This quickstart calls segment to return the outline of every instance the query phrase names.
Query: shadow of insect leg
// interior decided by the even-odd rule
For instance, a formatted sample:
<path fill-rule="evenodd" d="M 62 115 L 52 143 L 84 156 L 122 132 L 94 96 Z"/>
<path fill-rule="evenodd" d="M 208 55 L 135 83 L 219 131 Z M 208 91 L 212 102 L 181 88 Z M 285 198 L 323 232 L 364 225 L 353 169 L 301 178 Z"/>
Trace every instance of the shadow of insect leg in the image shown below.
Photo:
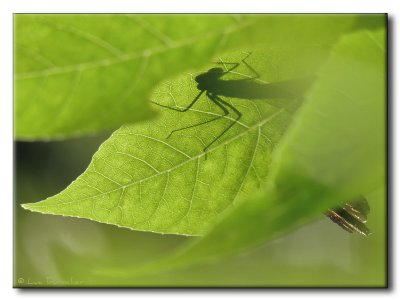
<path fill-rule="evenodd" d="M 206 90 L 201 90 L 200 92 L 192 101 L 186 108 L 182 109 L 177 108 L 168 106 L 167 105 L 163 105 L 156 102 L 152 101 L 151 102 L 161 107 L 163 107 L 172 110 L 180 112 L 185 112 L 189 110 L 197 101 L 204 92 Z"/>
<path fill-rule="evenodd" d="M 252 67 L 246 62 L 246 59 L 251 55 L 251 51 L 246 57 L 242 59 L 242 62 L 246 65 L 248 69 L 252 71 L 252 72 L 256 75 L 248 79 L 256 79 L 260 78 L 260 74 Z"/>
<path fill-rule="evenodd" d="M 211 101 L 215 104 L 223 111 L 223 115 L 219 115 L 209 120 L 201 122 L 196 124 L 181 128 L 173 130 L 168 136 L 167 138 L 168 138 L 174 133 L 178 131 L 179 131 L 195 127 L 212 122 L 217 120 L 228 115 L 229 113 L 229 111 L 222 105 L 216 100 L 207 92 L 206 95 Z"/>
<path fill-rule="evenodd" d="M 252 80 L 260 78 L 260 74 L 252 67 L 246 62 L 246 59 L 253 53 L 249 52 L 241 61 L 244 65 L 245 64 L 248 69 L 254 74 L 256 75 L 252 76 L 249 76 L 242 74 L 234 72 L 233 73 L 240 75 L 244 77 L 249 80 Z M 241 64 L 239 63 L 229 62 L 219 61 L 221 62 L 216 62 L 216 64 L 223 64 L 226 69 L 225 74 L 232 72 L 235 69 Z M 226 65 L 232 65 L 234 66 L 229 69 L 227 68 Z"/>
<path fill-rule="evenodd" d="M 219 102 L 221 103 L 218 104 L 222 106 L 222 103 L 230 108 L 235 112 L 237 116 L 235 120 L 226 128 L 215 138 L 202 150 L 205 152 L 206 152 L 210 146 L 214 143 L 228 131 L 241 117 L 242 116 L 241 112 L 234 107 L 234 106 L 223 100 L 219 97 L 215 95 L 210 95 L 210 98 L 214 98 L 214 101 Z M 223 108 L 226 109 L 226 108 L 227 107 Z"/>

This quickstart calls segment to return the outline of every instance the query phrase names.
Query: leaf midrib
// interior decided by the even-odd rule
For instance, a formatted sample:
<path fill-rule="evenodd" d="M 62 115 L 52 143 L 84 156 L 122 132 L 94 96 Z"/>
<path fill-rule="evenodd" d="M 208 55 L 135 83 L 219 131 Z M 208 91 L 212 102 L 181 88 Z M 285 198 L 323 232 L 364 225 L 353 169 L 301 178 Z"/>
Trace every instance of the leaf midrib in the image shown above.
<path fill-rule="evenodd" d="M 58 206 L 65 205 L 82 202 L 83 201 L 101 196 L 107 195 L 117 191 L 121 189 L 124 190 L 129 187 L 135 184 L 140 184 L 155 177 L 163 175 L 172 171 L 184 165 L 202 157 L 212 152 L 220 147 L 225 145 L 239 138 L 254 129 L 262 126 L 269 121 L 273 119 L 285 110 L 285 106 L 271 115 L 249 127 L 239 134 L 210 149 L 209 151 L 203 152 L 184 161 L 170 168 L 145 178 L 129 183 L 125 185 L 121 185 L 113 190 L 99 194 L 88 197 L 83 198 L 72 201 L 54 204 L 39 205 L 35 205 L 34 209 L 35 208 L 55 207 Z M 128 133 L 123 135 L 136 135 L 133 133 Z M 79 176 L 74 182 L 79 180 L 80 178 Z M 29 204 L 24 204 L 28 207 L 29 207 Z M 114 133 L 117 135 L 121 135 L 121 134 Z"/>

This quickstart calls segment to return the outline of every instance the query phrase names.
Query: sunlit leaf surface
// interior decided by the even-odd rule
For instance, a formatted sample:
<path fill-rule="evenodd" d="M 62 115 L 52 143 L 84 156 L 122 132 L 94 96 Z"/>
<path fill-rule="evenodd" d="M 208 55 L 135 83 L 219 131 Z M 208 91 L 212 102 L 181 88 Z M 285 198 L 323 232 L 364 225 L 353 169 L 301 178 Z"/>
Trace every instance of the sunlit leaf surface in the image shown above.
<path fill-rule="evenodd" d="M 326 45 L 335 40 L 340 32 L 351 27 L 355 19 L 353 15 L 324 17 L 309 15 L 300 16 L 218 15 L 60 15 L 16 15 L 15 20 L 15 137 L 24 140 L 40 140 L 59 139 L 96 133 L 109 129 L 116 129 L 123 124 L 142 120 L 154 115 L 148 102 L 151 89 L 162 80 L 185 70 L 204 65 L 217 55 L 228 49 L 247 47 L 259 44 L 266 46 L 286 45 Z"/>
<path fill-rule="evenodd" d="M 319 78 L 305 99 L 307 99 L 275 153 L 271 169 L 270 181 L 266 190 L 245 199 L 235 207 L 202 239 L 192 244 L 180 255 L 155 267 L 165 267 L 196 262 L 206 259 L 216 259 L 238 252 L 276 237 L 318 217 L 325 210 L 341 202 L 356 198 L 360 195 L 378 194 L 380 197 L 372 197 L 373 206 L 381 207 L 385 205 L 385 134 L 385 110 L 386 106 L 385 83 L 385 32 L 362 31 L 362 32 L 345 36 L 335 47 L 329 60 L 319 73 Z M 381 217 L 376 239 L 382 238 L 385 219 Z M 380 252 L 379 260 L 384 262 L 384 253 Z M 381 212 L 371 210 L 372 214 Z"/>
<path fill-rule="evenodd" d="M 153 102 L 164 106 L 161 117 L 146 123 L 123 127 L 114 133 L 99 149 L 86 172 L 60 194 L 38 203 L 23 205 L 27 209 L 47 213 L 81 217 L 138 230 L 195 235 L 201 234 L 209 221 L 233 204 L 242 196 L 264 185 L 268 174 L 273 150 L 290 122 L 303 94 L 312 83 L 312 74 L 323 59 L 325 51 L 319 47 L 307 47 L 299 49 L 265 49 L 254 53 L 238 52 L 232 55 L 218 58 L 220 69 L 229 70 L 231 62 L 239 61 L 248 56 L 246 61 L 223 77 L 224 81 L 214 88 L 224 88 L 223 83 L 233 84 L 231 89 L 219 92 L 230 94 L 233 90 L 243 97 L 252 96 L 256 88 L 260 89 L 258 99 L 243 99 L 221 96 L 226 102 L 215 103 L 203 93 L 196 103 L 187 112 L 179 112 L 166 107 L 184 108 L 199 94 L 194 77 L 199 74 L 204 74 L 207 70 L 187 74 L 162 84 L 154 90 Z M 263 75 L 257 80 L 250 79 L 254 72 L 251 68 Z M 242 90 L 234 90 L 235 86 L 242 86 Z"/>
<path fill-rule="evenodd" d="M 25 165 L 18 160 L 16 245 L 15 286 L 106 286 L 386 286 L 386 206 L 384 142 L 385 120 L 384 32 L 372 30 L 383 26 L 384 15 L 358 16 L 279 15 L 267 16 L 200 16 L 201 20 L 188 16 L 108 16 L 32 16 L 16 16 L 16 32 L 23 32 L 23 38 L 16 38 L 16 137 L 23 139 L 53 139 L 85 134 L 137 121 L 149 116 L 151 110 L 159 112 L 158 118 L 121 127 L 99 148 L 86 171 L 60 193 L 41 202 L 24 204 L 24 208 L 45 214 L 33 214 L 18 205 L 43 199 L 61 190 L 87 166 L 91 152 L 101 142 L 82 144 L 84 151 L 70 141 L 55 143 L 33 143 L 17 155 L 26 159 Z M 326 209 L 363 194 L 371 207 L 367 224 L 373 234 L 367 238 L 346 232 L 321 214 Z M 112 54 L 115 49 L 141 54 L 151 49 L 147 63 L 137 56 L 116 62 Z M 75 66 L 84 66 L 79 81 L 57 79 L 75 72 Z M 137 80 L 125 102 L 118 106 L 119 92 Z M 213 80 L 211 68 L 221 68 L 226 85 Z M 189 39 L 193 35 L 196 40 L 175 50 L 164 45 Z M 123 26 L 123 34 L 114 35 L 122 20 L 136 23 L 135 27 Z M 185 112 L 177 112 L 188 106 L 199 95 L 197 101 Z M 198 89 L 206 84 L 211 94 Z M 354 34 L 344 33 L 363 29 L 372 29 Z M 70 174 L 78 160 L 80 167 Z M 319 217 L 323 220 L 305 226 Z M 150 232 L 179 234 L 175 235 L 154 234 Z M 50 214 L 82 218 L 64 218 Z M 129 35 L 135 30 L 138 34 L 133 38 Z M 201 238 L 184 235 L 206 235 Z M 241 65 L 231 70 L 236 61 Z M 186 241 L 190 242 L 174 253 Z M 165 48 L 159 53 L 153 49 Z"/>

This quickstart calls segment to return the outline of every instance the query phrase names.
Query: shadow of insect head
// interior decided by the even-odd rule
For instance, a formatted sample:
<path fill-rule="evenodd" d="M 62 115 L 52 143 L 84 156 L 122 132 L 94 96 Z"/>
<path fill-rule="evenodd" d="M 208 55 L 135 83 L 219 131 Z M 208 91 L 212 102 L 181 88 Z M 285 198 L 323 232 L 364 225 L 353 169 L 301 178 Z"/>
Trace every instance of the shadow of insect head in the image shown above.
<path fill-rule="evenodd" d="M 311 82 L 310 78 L 306 78 L 272 83 L 260 83 L 255 80 L 261 77 L 258 72 L 245 61 L 252 53 L 248 53 L 241 61 L 251 72 L 253 76 L 246 76 L 242 74 L 235 73 L 246 77 L 243 79 L 225 80 L 221 78 L 236 69 L 241 64 L 236 62 L 216 62 L 216 64 L 221 64 L 226 68 L 215 67 L 195 77 L 199 92 L 193 100 L 184 108 L 180 108 L 172 107 L 153 102 L 156 105 L 183 113 L 190 110 L 203 94 L 217 107 L 219 108 L 222 114 L 208 120 L 185 127 L 179 128 L 171 131 L 167 138 L 168 138 L 176 132 L 206 124 L 228 116 L 232 112 L 235 116 L 231 123 L 203 148 L 204 153 L 231 128 L 241 119 L 242 113 L 232 104 L 221 98 L 221 96 L 248 100 L 263 99 L 270 101 L 270 104 L 277 106 L 271 99 L 291 99 L 296 98 L 302 95 Z M 230 68 L 225 67 L 230 65 Z"/>
<path fill-rule="evenodd" d="M 248 53 L 241 61 L 253 75 L 243 79 L 225 80 L 221 78 L 236 69 L 240 64 L 236 62 L 225 62 L 221 61 L 216 63 L 224 66 L 225 70 L 220 67 L 215 67 L 195 77 L 199 92 L 193 100 L 184 108 L 172 107 L 153 102 L 157 105 L 165 108 L 184 113 L 190 110 L 203 94 L 215 105 L 220 109 L 222 114 L 205 121 L 185 127 L 179 128 L 171 131 L 167 138 L 168 138 L 176 132 L 206 124 L 227 116 L 232 112 L 236 115 L 233 121 L 225 128 L 211 141 L 204 147 L 203 151 L 207 154 L 208 149 L 242 118 L 242 113 L 232 104 L 221 98 L 221 96 L 247 100 L 262 100 L 269 101 L 269 104 L 282 108 L 288 105 L 273 101 L 275 99 L 284 99 L 289 100 L 301 97 L 310 86 L 315 78 L 309 77 L 291 80 L 269 83 L 261 83 L 255 80 L 261 77 L 258 72 L 245 61 L 252 53 Z M 368 203 L 365 198 L 361 198 L 325 212 L 325 215 L 348 232 L 357 232 L 366 236 L 370 234 L 369 230 L 365 225 L 369 208 Z M 244 75 L 235 72 L 235 74 Z"/>

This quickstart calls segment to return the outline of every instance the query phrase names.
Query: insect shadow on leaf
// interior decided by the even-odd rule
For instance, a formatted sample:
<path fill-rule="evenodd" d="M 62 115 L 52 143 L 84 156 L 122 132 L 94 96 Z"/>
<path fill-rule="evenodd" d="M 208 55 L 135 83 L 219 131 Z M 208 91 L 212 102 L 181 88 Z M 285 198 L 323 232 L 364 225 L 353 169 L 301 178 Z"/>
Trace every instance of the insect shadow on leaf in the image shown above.
<path fill-rule="evenodd" d="M 226 75 L 233 72 L 241 64 L 237 62 L 215 62 L 215 64 L 223 65 L 225 69 L 218 67 L 211 68 L 206 72 L 195 77 L 199 92 L 191 102 L 184 108 L 172 107 L 154 102 L 153 103 L 159 106 L 172 110 L 184 113 L 190 110 L 203 94 L 221 110 L 222 114 L 208 120 L 188 126 L 172 130 L 167 137 L 171 137 L 174 133 L 209 123 L 228 116 L 230 112 L 229 109 L 235 114 L 235 119 L 204 147 L 205 159 L 207 159 L 207 150 L 241 119 L 242 113 L 232 104 L 221 98 L 221 96 L 250 100 L 258 100 L 263 99 L 273 106 L 286 109 L 290 107 L 287 102 L 302 97 L 314 80 L 313 76 L 284 81 L 269 83 L 262 83 L 255 81 L 261 77 L 258 72 L 245 61 L 253 53 L 249 52 L 245 56 L 241 61 L 253 75 L 247 76 L 243 79 L 237 79 L 225 80 L 221 78 Z M 350 233 L 357 232 L 363 235 L 367 236 L 371 233 L 366 226 L 367 216 L 369 209 L 368 202 L 364 197 L 360 199 L 346 203 L 336 208 L 330 209 L 324 213 L 331 220 Z M 283 99 L 288 101 L 274 101 L 277 99 Z M 245 75 L 235 72 L 235 74 L 243 76 Z M 229 64 L 230 68 L 226 67 Z"/>
<path fill-rule="evenodd" d="M 262 99 L 267 100 L 272 105 L 280 107 L 285 106 L 280 102 L 273 101 L 276 99 L 293 99 L 303 95 L 305 90 L 311 85 L 313 78 L 309 77 L 272 83 L 260 83 L 255 80 L 260 78 L 260 74 L 245 61 L 253 53 L 249 52 L 241 61 L 250 71 L 254 75 L 248 76 L 242 79 L 225 80 L 221 78 L 239 67 L 240 63 L 234 62 L 215 62 L 215 64 L 222 64 L 225 68 L 228 64 L 231 67 L 225 69 L 218 67 L 211 68 L 206 72 L 195 77 L 199 92 L 191 102 L 184 108 L 171 107 L 154 102 L 153 103 L 162 107 L 183 113 L 189 111 L 204 93 L 207 98 L 221 110 L 222 114 L 212 119 L 188 126 L 176 129 L 171 131 L 167 138 L 177 132 L 209 123 L 228 116 L 231 110 L 235 115 L 235 119 L 204 147 L 203 151 L 207 153 L 208 149 L 242 118 L 242 113 L 232 104 L 221 98 L 221 96 L 234 98 L 251 100 Z M 244 74 L 234 73 L 242 76 Z"/>

